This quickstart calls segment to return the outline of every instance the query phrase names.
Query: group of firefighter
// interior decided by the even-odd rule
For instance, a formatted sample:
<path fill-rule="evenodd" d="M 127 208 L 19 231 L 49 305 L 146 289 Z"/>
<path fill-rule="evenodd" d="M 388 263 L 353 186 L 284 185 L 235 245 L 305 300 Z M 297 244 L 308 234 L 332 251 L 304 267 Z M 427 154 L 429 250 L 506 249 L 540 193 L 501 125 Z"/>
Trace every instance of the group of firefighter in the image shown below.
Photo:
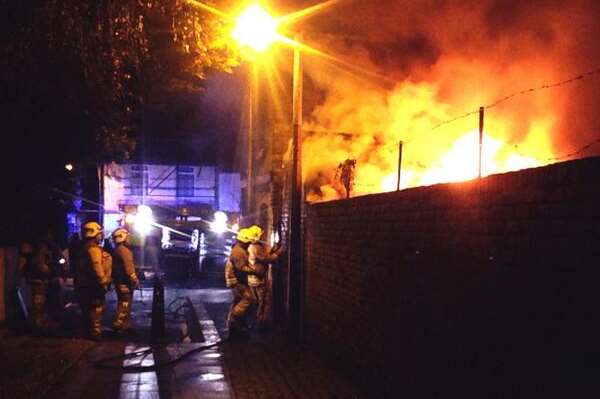
<path fill-rule="evenodd" d="M 254 319 L 259 332 L 265 332 L 270 328 L 269 319 L 271 300 L 269 279 L 269 264 L 277 260 L 283 252 L 283 247 L 278 245 L 271 247 L 262 239 L 263 229 L 256 224 L 238 231 L 237 242 L 232 248 L 231 253 L 225 265 L 225 278 L 226 286 L 232 289 L 233 299 L 228 316 L 228 327 L 230 337 L 245 336 L 249 333 L 249 324 L 252 320 L 250 309 L 256 309 Z"/>
<path fill-rule="evenodd" d="M 61 293 L 60 279 L 73 274 L 75 291 L 81 310 L 84 333 L 87 337 L 96 340 L 101 338 L 106 293 L 114 286 L 118 300 L 117 309 L 113 323 L 114 332 L 125 332 L 131 328 L 131 307 L 133 290 L 139 287 L 139 280 L 136 274 L 133 255 L 129 247 L 129 232 L 123 228 L 116 229 L 112 234 L 114 249 L 109 249 L 101 246 L 104 240 L 104 233 L 101 225 L 95 222 L 87 222 L 82 229 L 83 241 L 69 247 L 69 262 L 67 262 L 50 234 L 46 234 L 42 239 L 34 243 L 22 242 L 19 253 L 19 268 L 31 289 L 31 321 L 36 331 L 46 333 L 51 332 L 57 328 L 61 313 L 60 299 Z"/>
<path fill-rule="evenodd" d="M 80 306 L 84 333 L 86 337 L 96 340 L 102 337 L 102 322 L 105 311 L 105 298 L 108 291 L 114 286 L 118 300 L 117 308 L 112 327 L 115 332 L 125 332 L 131 330 L 131 311 L 133 291 L 140 286 L 136 273 L 133 254 L 129 247 L 129 231 L 124 228 L 117 228 L 112 234 L 113 247 L 100 244 L 104 243 L 104 233 L 101 225 L 95 222 L 87 222 L 82 229 L 83 241 L 69 246 L 69 262 L 67 263 L 50 233 L 35 243 L 25 242 L 21 244 L 19 256 L 19 268 L 31 288 L 31 321 L 37 332 L 50 332 L 56 329 L 61 316 L 62 302 L 58 297 L 62 295 L 59 279 L 64 278 L 70 273 L 74 278 L 75 293 Z M 268 331 L 271 298 L 268 278 L 270 264 L 278 259 L 284 249 L 278 245 L 272 247 L 262 240 L 263 230 L 258 224 L 242 229 L 237 233 L 237 239 L 225 264 L 225 284 L 232 290 L 233 300 L 228 316 L 228 327 L 230 336 L 247 336 L 251 324 L 255 324 L 260 332 Z"/>

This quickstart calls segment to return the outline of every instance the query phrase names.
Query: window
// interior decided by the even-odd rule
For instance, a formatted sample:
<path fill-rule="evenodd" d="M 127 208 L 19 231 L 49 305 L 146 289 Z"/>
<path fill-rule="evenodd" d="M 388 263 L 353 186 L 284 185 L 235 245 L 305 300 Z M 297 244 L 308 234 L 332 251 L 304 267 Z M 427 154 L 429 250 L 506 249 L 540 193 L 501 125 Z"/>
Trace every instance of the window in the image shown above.
<path fill-rule="evenodd" d="M 129 185 L 129 195 L 138 196 L 144 195 L 146 190 L 148 186 L 148 169 L 146 165 L 131 165 L 131 169 Z"/>
<path fill-rule="evenodd" d="M 194 197 L 194 171 L 193 167 L 185 166 L 177 166 L 177 197 Z"/>

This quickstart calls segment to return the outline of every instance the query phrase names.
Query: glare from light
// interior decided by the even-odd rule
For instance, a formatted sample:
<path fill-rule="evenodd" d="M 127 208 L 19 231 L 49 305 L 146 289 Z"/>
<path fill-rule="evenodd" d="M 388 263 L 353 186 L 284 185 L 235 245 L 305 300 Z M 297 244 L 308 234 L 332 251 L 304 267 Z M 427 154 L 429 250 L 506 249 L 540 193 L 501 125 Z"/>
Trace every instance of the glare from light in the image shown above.
<path fill-rule="evenodd" d="M 126 215 L 124 220 L 126 224 L 134 224 L 136 219 L 135 215 L 130 213 L 126 214 Z"/>
<path fill-rule="evenodd" d="M 263 52 L 268 49 L 271 44 L 278 40 L 280 35 L 277 32 L 278 23 L 270 14 L 257 4 L 249 6 L 237 19 L 235 28 L 232 32 L 233 37 L 241 46 L 246 46 L 257 52 Z"/>
<path fill-rule="evenodd" d="M 60 258 L 59 260 L 59 264 L 63 265 L 67 263 L 66 262 L 65 258 Z"/>
<path fill-rule="evenodd" d="M 206 241 L 205 234 L 201 232 L 199 240 L 200 251 L 200 255 L 206 255 L 207 251 L 206 246 Z"/>
<path fill-rule="evenodd" d="M 274 230 L 276 231 L 272 231 L 270 235 L 270 245 L 273 246 L 278 243 L 280 239 L 278 231 Z"/>
<path fill-rule="evenodd" d="M 135 219 L 135 227 L 138 232 L 143 235 L 147 235 L 150 231 L 154 222 L 153 214 L 152 210 L 149 206 L 145 205 L 139 205 L 137 209 L 137 213 Z"/>
<path fill-rule="evenodd" d="M 227 216 L 224 212 L 220 211 L 216 211 L 214 215 L 214 220 L 211 224 L 211 230 L 216 233 L 219 234 L 223 234 L 226 230 L 227 232 Z"/>
<path fill-rule="evenodd" d="M 199 241 L 199 231 L 198 229 L 194 229 L 192 232 L 190 248 L 194 251 L 198 249 Z"/>
<path fill-rule="evenodd" d="M 171 245 L 171 241 L 170 232 L 168 228 L 164 227 L 162 229 L 161 243 L 161 247 L 164 249 L 168 249 Z"/>
<path fill-rule="evenodd" d="M 205 373 L 200 375 L 201 379 L 205 381 L 215 381 L 220 380 L 224 378 L 224 375 L 219 373 Z"/>
<path fill-rule="evenodd" d="M 68 171 L 72 171 L 74 168 L 72 164 L 69 163 L 65 165 L 65 169 Z"/>
<path fill-rule="evenodd" d="M 143 215 L 152 216 L 153 214 L 153 212 L 151 208 L 147 205 L 146 205 L 143 204 L 138 206 L 137 211 L 138 215 Z"/>

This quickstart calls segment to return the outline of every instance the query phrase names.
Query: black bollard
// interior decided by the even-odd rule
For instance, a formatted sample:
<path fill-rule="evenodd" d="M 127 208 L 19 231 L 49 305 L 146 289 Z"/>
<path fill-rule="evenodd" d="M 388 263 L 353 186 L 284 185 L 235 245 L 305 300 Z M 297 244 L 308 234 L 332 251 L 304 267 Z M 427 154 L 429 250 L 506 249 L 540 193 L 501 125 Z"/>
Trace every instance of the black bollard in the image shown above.
<path fill-rule="evenodd" d="M 158 275 L 155 275 L 153 291 L 152 315 L 151 334 L 151 343 L 163 343 L 165 339 L 165 322 L 164 285 L 162 280 Z"/>

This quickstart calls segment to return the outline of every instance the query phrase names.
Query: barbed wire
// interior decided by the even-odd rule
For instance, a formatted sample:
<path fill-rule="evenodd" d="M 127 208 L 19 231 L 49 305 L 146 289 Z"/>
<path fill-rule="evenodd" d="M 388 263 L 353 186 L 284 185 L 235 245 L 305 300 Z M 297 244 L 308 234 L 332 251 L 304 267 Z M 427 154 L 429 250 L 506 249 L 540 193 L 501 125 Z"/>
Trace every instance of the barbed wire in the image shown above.
<path fill-rule="evenodd" d="M 598 68 L 585 72 L 561 81 L 549 84 L 544 84 L 540 86 L 527 89 L 512 93 L 503 97 L 502 97 L 483 107 L 485 109 L 493 108 L 513 98 L 526 94 L 570 84 L 584 79 L 590 76 L 600 74 L 600 66 Z M 443 126 L 479 113 L 479 109 L 477 109 L 447 120 L 440 122 L 433 126 L 431 130 L 435 130 L 442 126 Z"/>
<path fill-rule="evenodd" d="M 561 156 L 537 159 L 541 161 L 556 162 L 572 158 L 578 155 L 582 154 L 594 146 L 600 143 L 600 138 L 597 138 L 574 151 Z M 518 154 L 524 157 L 530 157 L 520 151 L 518 143 L 511 146 Z"/>

